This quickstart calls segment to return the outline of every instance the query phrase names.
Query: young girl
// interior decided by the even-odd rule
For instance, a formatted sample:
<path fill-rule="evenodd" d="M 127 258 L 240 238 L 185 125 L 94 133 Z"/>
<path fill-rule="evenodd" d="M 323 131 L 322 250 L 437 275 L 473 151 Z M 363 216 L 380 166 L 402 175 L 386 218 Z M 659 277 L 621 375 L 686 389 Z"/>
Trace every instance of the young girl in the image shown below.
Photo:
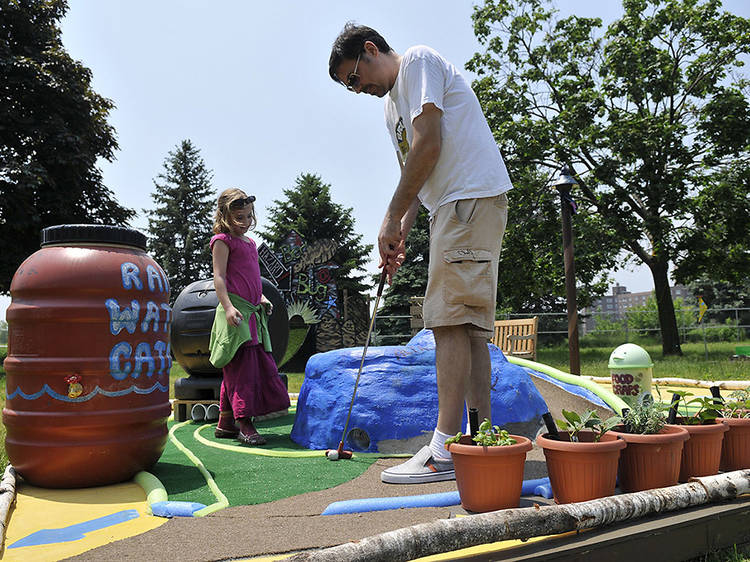
<path fill-rule="evenodd" d="M 210 348 L 212 365 L 224 368 L 220 394 L 220 416 L 215 433 L 216 437 L 236 437 L 240 442 L 250 445 L 263 445 L 267 440 L 257 432 L 251 418 L 288 408 L 290 403 L 287 391 L 280 377 L 270 351 L 270 337 L 265 316 L 272 313 L 272 305 L 263 294 L 256 243 L 245 234 L 257 225 L 253 203 L 255 198 L 236 188 L 224 190 L 218 199 L 213 228 L 214 235 L 210 241 L 213 260 L 214 285 L 219 302 L 212 330 Z"/>

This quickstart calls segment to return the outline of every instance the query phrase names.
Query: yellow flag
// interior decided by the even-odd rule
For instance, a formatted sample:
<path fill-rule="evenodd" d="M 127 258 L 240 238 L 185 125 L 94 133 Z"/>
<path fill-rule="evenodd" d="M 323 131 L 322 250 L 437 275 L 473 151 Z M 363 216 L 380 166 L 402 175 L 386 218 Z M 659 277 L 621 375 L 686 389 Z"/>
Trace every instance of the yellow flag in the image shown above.
<path fill-rule="evenodd" d="M 701 296 L 697 297 L 699 307 L 699 311 L 698 322 L 700 323 L 705 313 L 708 309 L 708 307 L 702 298 Z"/>

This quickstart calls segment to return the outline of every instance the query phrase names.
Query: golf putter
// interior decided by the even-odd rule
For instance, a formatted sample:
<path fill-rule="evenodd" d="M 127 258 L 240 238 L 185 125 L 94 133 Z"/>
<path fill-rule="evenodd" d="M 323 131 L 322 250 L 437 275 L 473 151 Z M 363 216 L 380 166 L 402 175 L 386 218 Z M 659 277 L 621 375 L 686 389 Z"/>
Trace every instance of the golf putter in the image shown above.
<path fill-rule="evenodd" d="M 352 458 L 352 451 L 344 451 L 344 441 L 346 436 L 352 410 L 356 395 L 359 382 L 367 352 L 371 335 L 373 329 L 379 303 L 383 290 L 386 279 L 386 272 L 385 267 L 382 270 L 372 315 L 367 333 L 361 360 L 355 383 L 349 408 L 341 439 L 337 450 L 326 450 L 326 457 L 330 460 L 348 459 Z"/>

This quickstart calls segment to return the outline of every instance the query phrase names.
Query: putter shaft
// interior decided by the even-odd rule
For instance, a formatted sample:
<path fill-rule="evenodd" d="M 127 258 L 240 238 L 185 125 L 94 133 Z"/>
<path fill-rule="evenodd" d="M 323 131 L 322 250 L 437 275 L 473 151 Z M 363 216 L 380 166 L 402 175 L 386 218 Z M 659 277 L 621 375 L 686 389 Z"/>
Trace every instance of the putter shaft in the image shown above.
<path fill-rule="evenodd" d="M 355 398 L 367 351 L 369 344 L 371 333 L 373 329 L 380 298 L 381 298 L 386 278 L 386 271 L 384 267 L 381 275 L 371 319 L 368 329 L 365 342 L 362 356 L 355 383 L 349 408 L 340 443 L 343 444 L 346 435 Z"/>

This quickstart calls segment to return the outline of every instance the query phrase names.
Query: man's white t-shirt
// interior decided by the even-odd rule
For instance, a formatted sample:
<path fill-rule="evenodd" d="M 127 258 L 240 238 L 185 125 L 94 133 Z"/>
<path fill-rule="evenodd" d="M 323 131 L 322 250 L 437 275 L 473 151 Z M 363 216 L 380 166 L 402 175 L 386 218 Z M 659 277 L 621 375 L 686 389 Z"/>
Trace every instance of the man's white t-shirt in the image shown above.
<path fill-rule="evenodd" d="M 398 75 L 393 87 L 386 98 L 385 109 L 386 124 L 395 147 L 406 162 L 413 137 L 412 121 L 420 115 L 425 104 L 432 103 L 442 112 L 441 125 L 442 144 L 438 162 L 417 196 L 432 216 L 441 205 L 460 199 L 491 197 L 510 190 L 512 186 L 506 167 L 474 92 L 455 67 L 432 48 L 420 45 L 409 48 L 403 55 Z"/>

